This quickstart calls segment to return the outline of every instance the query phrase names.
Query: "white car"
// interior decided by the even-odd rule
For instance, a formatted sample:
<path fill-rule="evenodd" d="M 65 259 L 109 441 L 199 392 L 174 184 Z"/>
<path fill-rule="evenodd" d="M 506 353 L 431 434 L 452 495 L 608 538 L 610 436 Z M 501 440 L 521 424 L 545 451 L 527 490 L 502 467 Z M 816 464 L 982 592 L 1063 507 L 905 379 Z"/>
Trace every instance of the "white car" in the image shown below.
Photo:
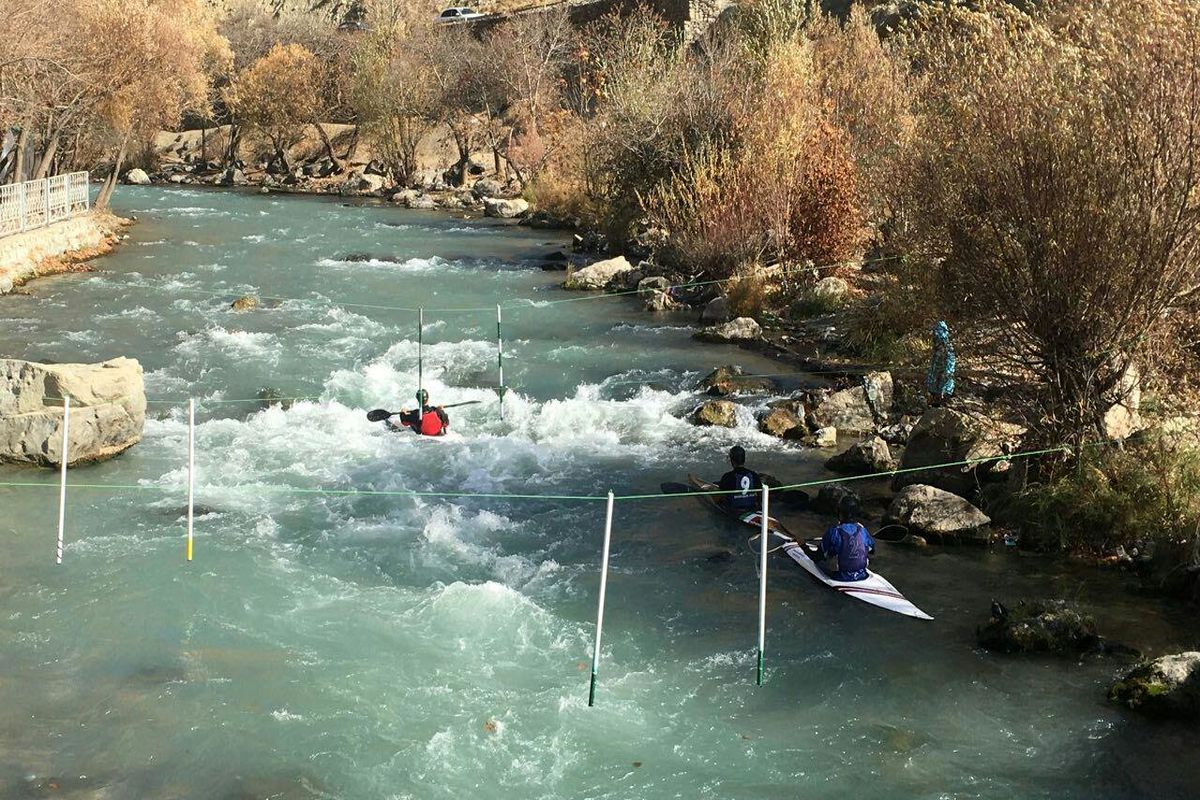
<path fill-rule="evenodd" d="M 441 12 L 436 20 L 441 23 L 451 23 L 481 18 L 485 15 L 468 7 L 450 7 Z"/>

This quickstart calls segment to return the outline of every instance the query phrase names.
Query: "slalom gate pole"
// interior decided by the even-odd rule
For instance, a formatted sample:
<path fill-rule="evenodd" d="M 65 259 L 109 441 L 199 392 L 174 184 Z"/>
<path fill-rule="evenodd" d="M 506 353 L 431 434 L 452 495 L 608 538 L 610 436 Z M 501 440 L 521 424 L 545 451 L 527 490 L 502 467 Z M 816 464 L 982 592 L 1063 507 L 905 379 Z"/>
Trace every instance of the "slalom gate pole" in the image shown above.
<path fill-rule="evenodd" d="M 763 682 L 766 620 L 767 569 L 769 545 L 769 494 L 770 488 L 764 484 L 762 490 L 761 526 L 760 531 L 759 630 L 757 661 L 757 685 L 761 686 Z"/>
<path fill-rule="evenodd" d="M 423 420 L 423 403 L 419 394 L 423 388 L 423 307 L 418 309 L 418 393 L 417 397 L 418 403 L 418 421 Z"/>
<path fill-rule="evenodd" d="M 501 422 L 504 418 L 504 413 L 503 400 L 505 391 L 504 378 L 502 335 L 502 310 L 499 304 L 496 306 L 497 318 L 497 348 L 498 370 L 499 398 L 499 411 Z"/>
<path fill-rule="evenodd" d="M 588 706 L 594 706 L 598 667 L 600 658 L 603 621 L 609 560 L 614 500 L 614 495 L 610 490 L 607 497 L 607 503 L 605 529 L 602 552 L 602 562 L 596 628 L 596 634 L 591 671 Z"/>
<path fill-rule="evenodd" d="M 69 432 L 70 410 L 70 396 L 64 393 L 63 398 L 63 427 L 61 457 L 61 469 L 56 558 L 56 564 L 61 565 L 63 559 L 64 541 L 67 477 L 69 458 Z"/>
<path fill-rule="evenodd" d="M 190 563 L 193 559 L 194 506 L 194 483 L 195 419 L 195 399 L 189 399 L 188 418 L 188 462 L 187 525 L 186 560 Z"/>

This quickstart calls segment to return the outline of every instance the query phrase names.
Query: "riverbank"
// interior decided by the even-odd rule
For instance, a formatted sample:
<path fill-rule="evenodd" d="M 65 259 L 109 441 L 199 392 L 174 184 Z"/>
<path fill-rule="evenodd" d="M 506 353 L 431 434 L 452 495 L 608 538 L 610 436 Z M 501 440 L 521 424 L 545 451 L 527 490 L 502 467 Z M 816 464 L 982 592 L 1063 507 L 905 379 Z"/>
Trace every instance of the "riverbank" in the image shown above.
<path fill-rule="evenodd" d="M 84 215 L 65 220 L 40 228 L 0 238 L 0 295 L 8 293 L 32 279 L 66 272 L 87 271 L 89 261 L 110 253 L 120 240 L 124 231 L 132 222 L 107 212 L 90 212 Z"/>

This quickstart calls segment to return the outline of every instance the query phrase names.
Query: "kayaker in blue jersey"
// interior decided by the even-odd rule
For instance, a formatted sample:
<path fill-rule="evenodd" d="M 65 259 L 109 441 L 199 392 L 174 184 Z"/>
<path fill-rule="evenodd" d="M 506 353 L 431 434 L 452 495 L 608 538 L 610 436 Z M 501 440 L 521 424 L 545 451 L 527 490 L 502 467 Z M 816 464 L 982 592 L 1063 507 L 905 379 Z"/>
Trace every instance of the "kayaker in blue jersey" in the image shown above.
<path fill-rule="evenodd" d="M 721 490 L 735 493 L 721 496 L 721 500 L 729 509 L 737 511 L 749 511 L 760 507 L 762 481 L 757 473 L 745 467 L 746 455 L 744 448 L 736 445 L 729 450 L 729 459 L 733 469 L 725 473 L 718 482 Z"/>
<path fill-rule="evenodd" d="M 926 385 L 931 405 L 940 407 L 952 396 L 955 388 L 956 359 L 953 346 L 950 341 L 949 327 L 945 321 L 939 321 L 932 327 L 933 343 L 931 361 L 926 378 Z"/>
<path fill-rule="evenodd" d="M 858 504 L 852 497 L 844 497 L 839 506 L 839 524 L 828 529 L 816 548 L 805 547 L 805 552 L 835 580 L 848 582 L 864 580 L 868 577 L 867 569 L 870 555 L 874 554 L 875 542 L 863 525 L 856 521 L 860 515 Z M 836 557 L 837 562 L 836 570 L 827 569 L 821 562 Z"/>

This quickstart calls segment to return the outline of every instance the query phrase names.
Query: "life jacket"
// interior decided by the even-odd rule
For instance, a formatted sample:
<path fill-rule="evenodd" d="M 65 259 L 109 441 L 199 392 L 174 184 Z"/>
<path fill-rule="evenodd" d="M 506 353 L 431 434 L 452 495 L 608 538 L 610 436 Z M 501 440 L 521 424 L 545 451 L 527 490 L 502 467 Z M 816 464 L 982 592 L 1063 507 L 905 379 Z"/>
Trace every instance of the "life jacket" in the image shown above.
<path fill-rule="evenodd" d="M 839 528 L 839 546 L 837 554 L 838 571 L 846 576 L 864 572 L 868 565 L 868 549 L 866 544 L 865 529 L 859 523 L 843 523 Z"/>
<path fill-rule="evenodd" d="M 414 431 L 422 435 L 431 436 L 437 436 L 445 433 L 445 427 L 439 415 L 436 411 L 431 409 L 424 412 L 420 419 L 413 427 Z"/>

